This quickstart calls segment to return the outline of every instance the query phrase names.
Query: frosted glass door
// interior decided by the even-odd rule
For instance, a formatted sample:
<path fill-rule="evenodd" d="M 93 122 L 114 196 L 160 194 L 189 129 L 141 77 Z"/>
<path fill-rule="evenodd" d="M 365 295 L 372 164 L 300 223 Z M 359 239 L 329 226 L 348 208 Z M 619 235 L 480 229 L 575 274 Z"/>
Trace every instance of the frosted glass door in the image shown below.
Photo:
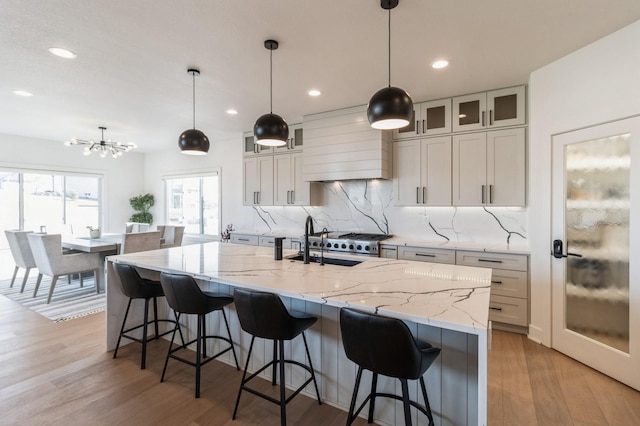
<path fill-rule="evenodd" d="M 561 135 L 554 138 L 554 214 L 552 250 L 554 287 L 553 344 L 559 350 L 621 381 L 637 388 L 640 384 L 640 372 L 638 360 L 638 333 L 633 334 L 633 308 L 640 306 L 637 299 L 638 287 L 638 268 L 630 263 L 633 253 L 638 253 L 631 237 L 638 228 L 632 229 L 632 200 L 637 201 L 638 189 L 632 190 L 632 170 L 632 140 L 639 138 L 632 125 L 640 119 L 631 119 Z"/>

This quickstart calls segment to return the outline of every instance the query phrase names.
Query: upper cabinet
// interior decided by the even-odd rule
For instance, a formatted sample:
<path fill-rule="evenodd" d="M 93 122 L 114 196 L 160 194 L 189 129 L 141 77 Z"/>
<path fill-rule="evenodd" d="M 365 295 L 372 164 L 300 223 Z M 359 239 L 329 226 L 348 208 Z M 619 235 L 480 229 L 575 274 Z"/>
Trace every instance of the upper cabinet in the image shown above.
<path fill-rule="evenodd" d="M 263 154 L 273 154 L 273 147 L 263 146 L 255 144 L 255 137 L 252 131 L 243 133 L 243 139 L 242 137 L 243 145 L 243 156 L 251 156 Z"/>
<path fill-rule="evenodd" d="M 497 127 L 523 125 L 525 124 L 525 85 L 509 88 L 496 90 L 457 97 L 453 98 L 453 132 L 480 130 Z"/>
<path fill-rule="evenodd" d="M 274 149 L 274 153 L 289 152 L 293 152 L 302 151 L 303 145 L 303 128 L 301 123 L 299 124 L 295 124 L 289 125 L 289 137 L 286 142 L 286 146 L 276 147 Z"/>
<path fill-rule="evenodd" d="M 273 178 L 274 164 L 274 158 L 272 154 L 271 156 L 256 156 L 244 159 L 243 168 L 243 204 L 248 206 L 259 205 L 269 206 L 274 204 L 274 182 Z"/>
<path fill-rule="evenodd" d="M 318 205 L 322 187 L 315 183 L 305 182 L 303 174 L 303 157 L 301 152 L 274 154 L 274 171 L 273 175 L 274 185 L 274 205 L 297 205 L 301 206 L 314 205 Z"/>
<path fill-rule="evenodd" d="M 451 206 L 451 136 L 442 136 L 427 139 L 402 141 L 394 143 L 393 151 L 394 171 L 394 203 L 398 206 L 413 206 L 418 205 L 441 206 Z"/>
<path fill-rule="evenodd" d="M 449 133 L 452 131 L 451 120 L 452 98 L 438 100 L 425 102 L 414 104 L 414 117 L 408 126 L 393 131 L 393 139 L 405 139 Z"/>
<path fill-rule="evenodd" d="M 524 128 L 515 128 L 494 131 L 463 134 L 453 136 L 453 206 L 524 206 L 526 189 L 525 182 L 526 171 L 525 160 L 526 156 L 525 133 Z"/>

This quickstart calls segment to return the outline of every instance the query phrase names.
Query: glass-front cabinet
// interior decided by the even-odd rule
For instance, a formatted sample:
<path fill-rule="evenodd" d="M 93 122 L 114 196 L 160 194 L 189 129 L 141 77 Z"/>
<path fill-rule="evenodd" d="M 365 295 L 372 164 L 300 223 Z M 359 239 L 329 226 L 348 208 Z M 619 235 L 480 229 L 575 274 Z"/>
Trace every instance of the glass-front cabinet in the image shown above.
<path fill-rule="evenodd" d="M 496 127 L 512 126 L 525 124 L 525 85 L 509 88 L 501 89 L 457 97 L 453 98 L 453 132 L 478 130 Z"/>
<path fill-rule="evenodd" d="M 243 139 L 242 137 L 243 145 L 243 152 L 244 156 L 249 156 L 261 154 L 273 154 L 273 147 L 263 146 L 255 144 L 255 138 L 252 131 L 243 133 Z"/>
<path fill-rule="evenodd" d="M 283 152 L 288 152 L 301 151 L 303 147 L 303 127 L 301 123 L 289 125 L 289 137 L 286 142 L 286 145 L 279 147 L 275 147 L 274 149 L 276 153 Z"/>
<path fill-rule="evenodd" d="M 393 139 L 407 139 L 422 136 L 426 136 L 451 133 L 451 98 L 443 99 L 414 104 L 414 111 L 413 118 L 409 124 L 402 128 L 394 130 Z"/>

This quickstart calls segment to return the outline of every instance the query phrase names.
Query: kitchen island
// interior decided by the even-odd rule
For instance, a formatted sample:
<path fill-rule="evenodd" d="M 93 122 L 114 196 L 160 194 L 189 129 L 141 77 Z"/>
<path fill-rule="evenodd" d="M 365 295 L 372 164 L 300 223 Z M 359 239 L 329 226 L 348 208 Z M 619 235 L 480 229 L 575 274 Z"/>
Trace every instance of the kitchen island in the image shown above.
<path fill-rule="evenodd" d="M 334 265 L 306 264 L 285 258 L 297 253 L 285 249 L 283 260 L 275 262 L 271 248 L 214 242 L 110 257 L 107 261 L 107 350 L 114 349 L 127 300 L 118 288 L 112 262 L 120 262 L 151 270 L 188 274 L 197 279 L 203 289 L 231 294 L 236 286 L 274 292 L 281 296 L 288 308 L 311 313 L 319 317 L 319 321 L 308 331 L 308 341 L 324 402 L 347 410 L 355 380 L 356 366 L 345 357 L 339 330 L 339 309 L 346 306 L 371 311 L 405 320 L 415 335 L 442 349 L 441 356 L 424 375 L 436 424 L 486 424 L 487 411 L 487 357 L 489 329 L 488 313 L 491 273 L 490 269 L 379 258 L 357 257 L 363 262 L 352 267 Z M 384 398 L 376 402 L 376 421 L 383 424 L 395 424 L 403 421 L 401 402 Z M 242 359 L 246 355 L 251 337 L 242 331 L 231 305 L 229 317 L 232 337 Z M 256 341 L 250 369 L 257 369 L 272 356 L 271 344 Z M 292 358 L 304 361 L 304 346 L 295 340 L 284 348 Z M 379 378 L 379 391 L 399 393 L 399 382 L 393 379 Z M 305 372 L 292 369 L 287 372 L 287 383 L 293 387 L 305 380 Z M 208 331 L 222 333 L 217 315 L 209 315 Z M 133 305 L 131 321 L 141 320 L 142 307 Z M 427 418 L 414 410 L 414 424 L 427 424 Z M 410 389 L 414 399 L 418 394 L 418 385 L 415 381 Z M 184 321 L 191 331 L 195 329 L 195 320 Z M 370 382 L 370 377 L 363 376 L 364 383 Z M 229 357 L 220 360 L 232 364 Z"/>

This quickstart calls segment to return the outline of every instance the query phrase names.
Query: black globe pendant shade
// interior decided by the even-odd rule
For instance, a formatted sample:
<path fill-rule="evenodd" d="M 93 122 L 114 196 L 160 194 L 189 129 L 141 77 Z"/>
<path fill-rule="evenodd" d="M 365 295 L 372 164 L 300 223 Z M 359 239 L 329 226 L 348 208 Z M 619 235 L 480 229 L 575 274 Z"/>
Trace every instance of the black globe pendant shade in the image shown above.
<path fill-rule="evenodd" d="M 398 5 L 398 0 L 381 0 L 381 7 L 388 11 L 388 30 L 389 41 L 388 45 L 389 57 L 388 67 L 389 69 L 389 86 L 376 92 L 370 99 L 367 109 L 367 113 L 368 119 L 372 127 L 376 129 L 397 129 L 407 126 L 412 119 L 414 110 L 412 99 L 406 91 L 400 88 L 391 86 L 391 44 L 390 11 Z"/>
<path fill-rule="evenodd" d="M 192 155 L 206 155 L 210 147 L 210 143 L 208 137 L 201 131 L 195 128 L 195 77 L 200 74 L 199 70 L 191 68 L 187 71 L 193 76 L 193 129 L 184 130 L 179 137 L 178 146 L 183 154 Z"/>
<path fill-rule="evenodd" d="M 264 146 L 285 146 L 289 135 L 289 129 L 285 120 L 280 116 L 272 113 L 272 89 L 273 85 L 272 70 L 272 52 L 278 48 L 278 42 L 274 40 L 266 40 L 264 43 L 265 48 L 270 51 L 270 113 L 261 116 L 255 121 L 254 128 L 255 143 Z"/>
<path fill-rule="evenodd" d="M 201 131 L 197 129 L 189 129 L 184 131 L 183 131 L 179 138 L 179 146 L 183 154 L 194 155 L 206 155 L 210 146 L 209 138 Z"/>
<path fill-rule="evenodd" d="M 257 119 L 254 128 L 254 134 L 258 144 L 266 146 L 284 146 L 289 135 L 289 129 L 287 124 L 281 116 L 271 113 L 263 115 Z"/>
<path fill-rule="evenodd" d="M 412 118 L 413 114 L 413 103 L 410 97 L 406 91 L 400 88 L 394 87 L 386 87 L 376 92 L 372 97 L 369 102 L 367 110 L 368 119 L 372 127 L 378 129 L 395 129 L 407 126 Z"/>

